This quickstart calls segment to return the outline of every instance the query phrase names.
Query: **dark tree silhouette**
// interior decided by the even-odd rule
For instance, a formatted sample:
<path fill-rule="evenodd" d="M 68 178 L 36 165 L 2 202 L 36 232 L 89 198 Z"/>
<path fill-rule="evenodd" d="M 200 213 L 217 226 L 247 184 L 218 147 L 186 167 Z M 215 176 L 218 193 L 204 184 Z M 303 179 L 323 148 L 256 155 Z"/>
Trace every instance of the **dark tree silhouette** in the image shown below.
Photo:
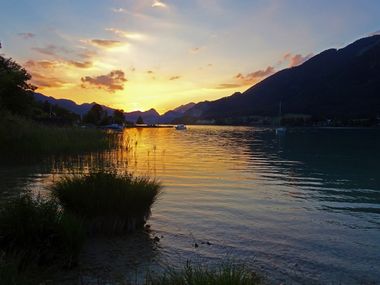
<path fill-rule="evenodd" d="M 97 125 L 104 124 L 107 119 L 107 114 L 105 110 L 98 104 L 94 104 L 96 105 L 93 105 L 86 115 L 84 116 L 83 121 L 86 123 Z"/>
<path fill-rule="evenodd" d="M 113 115 L 113 119 L 114 123 L 121 124 L 123 124 L 125 121 L 124 111 L 122 110 L 114 110 Z"/>
<path fill-rule="evenodd" d="M 28 82 L 31 78 L 31 75 L 22 67 L 10 58 L 5 58 L 0 55 L 0 108 L 8 110 L 13 113 L 24 115 L 31 115 L 33 108 L 33 92 L 36 88 Z"/>
<path fill-rule="evenodd" d="M 140 115 L 136 121 L 136 124 L 144 124 L 144 123 L 143 119 Z"/>

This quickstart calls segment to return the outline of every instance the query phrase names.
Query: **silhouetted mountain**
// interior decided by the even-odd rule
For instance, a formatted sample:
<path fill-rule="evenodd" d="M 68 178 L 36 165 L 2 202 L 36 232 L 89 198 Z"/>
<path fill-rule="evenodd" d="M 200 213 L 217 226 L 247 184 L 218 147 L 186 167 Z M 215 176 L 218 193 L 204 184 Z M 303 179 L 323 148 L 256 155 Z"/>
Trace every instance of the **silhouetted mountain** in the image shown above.
<path fill-rule="evenodd" d="M 80 105 L 71 100 L 65 99 L 57 99 L 53 97 L 44 95 L 40 93 L 34 93 L 34 97 L 36 101 L 43 102 L 47 101 L 48 102 L 53 105 L 56 105 L 63 108 L 75 113 L 81 115 L 81 116 L 85 114 L 90 110 L 92 106 L 96 104 L 95 102 L 91 103 L 86 103 L 80 104 Z M 101 105 L 103 109 L 107 111 L 108 115 L 112 115 L 114 109 L 103 105 Z"/>
<path fill-rule="evenodd" d="M 174 119 L 182 116 L 185 111 L 186 111 L 195 105 L 195 103 L 190 103 L 185 105 L 182 105 L 173 110 L 167 112 L 161 116 L 155 109 L 151 109 L 147 111 L 142 111 L 126 112 L 124 113 L 126 120 L 135 123 L 138 117 L 141 116 L 145 123 L 149 124 L 166 123 L 170 123 Z M 84 115 L 90 110 L 92 106 L 96 104 L 95 102 L 91 103 L 77 104 L 74 101 L 66 99 L 57 99 L 53 97 L 44 95 L 40 93 L 35 93 L 34 97 L 37 101 L 42 102 L 46 101 L 53 105 L 56 105 L 63 108 L 80 115 Z M 103 109 L 107 111 L 108 115 L 112 115 L 114 109 L 107 106 L 101 105 Z"/>
<path fill-rule="evenodd" d="M 200 119 L 222 121 L 229 119 L 246 118 L 252 116 L 277 116 L 280 102 L 282 102 L 282 109 L 284 114 L 304 114 L 321 118 L 366 118 L 380 115 L 380 36 L 377 35 L 361 39 L 341 49 L 329 49 L 313 57 L 301 65 L 280 71 L 248 89 L 242 93 L 236 93 L 230 96 L 211 102 L 206 101 L 197 104 L 187 111 L 179 121 L 188 122 L 194 122 Z"/>
<path fill-rule="evenodd" d="M 160 117 L 159 113 L 154 109 L 153 108 L 149 110 L 144 112 L 142 111 L 137 111 L 124 113 L 125 117 L 127 121 L 135 123 L 140 115 L 145 123 L 148 124 L 152 124 L 159 123 Z"/>
<path fill-rule="evenodd" d="M 184 113 L 190 109 L 197 104 L 193 103 L 192 101 L 191 103 L 185 104 L 178 107 L 173 110 L 172 111 L 180 113 Z"/>

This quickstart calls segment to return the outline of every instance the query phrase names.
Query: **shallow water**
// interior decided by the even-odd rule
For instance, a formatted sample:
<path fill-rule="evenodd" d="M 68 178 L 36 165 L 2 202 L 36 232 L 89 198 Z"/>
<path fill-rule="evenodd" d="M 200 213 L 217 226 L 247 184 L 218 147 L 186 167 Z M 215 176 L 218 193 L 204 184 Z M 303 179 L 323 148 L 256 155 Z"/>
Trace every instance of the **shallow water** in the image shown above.
<path fill-rule="evenodd" d="M 94 274 L 106 278 L 117 275 L 132 276 L 138 280 L 146 269 L 157 271 L 164 267 L 177 267 L 189 260 L 213 265 L 229 259 L 248 264 L 276 283 L 283 282 L 294 284 L 358 284 L 380 281 L 380 130 L 368 129 L 292 129 L 284 137 L 276 137 L 273 130 L 241 127 L 192 126 L 186 132 L 170 129 L 129 129 L 124 132 L 125 149 L 103 154 L 81 155 L 62 158 L 47 159 L 42 162 L 24 165 L 4 163 L 0 166 L 0 196 L 3 201 L 25 189 L 48 194 L 46 187 L 63 174 L 87 171 L 91 168 L 109 168 L 157 177 L 164 186 L 164 193 L 154 207 L 150 222 L 153 236 L 162 237 L 158 244 L 152 244 L 150 237 L 130 237 L 111 240 L 90 240 L 81 258 L 81 270 L 90 281 Z"/>

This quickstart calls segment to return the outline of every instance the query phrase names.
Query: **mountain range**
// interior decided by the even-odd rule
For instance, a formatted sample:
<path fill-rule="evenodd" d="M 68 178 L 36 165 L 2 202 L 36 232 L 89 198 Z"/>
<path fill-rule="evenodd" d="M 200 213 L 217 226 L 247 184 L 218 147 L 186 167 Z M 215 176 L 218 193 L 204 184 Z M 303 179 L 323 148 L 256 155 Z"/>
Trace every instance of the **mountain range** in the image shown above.
<path fill-rule="evenodd" d="M 380 116 L 380 34 L 360 39 L 341 49 L 328 49 L 313 57 L 300 65 L 279 71 L 263 80 L 242 93 L 238 92 L 226 97 L 213 101 L 204 101 L 196 104 L 192 103 L 180 106 L 161 115 L 153 109 L 143 112 L 139 111 L 124 113 L 128 121 L 135 122 L 140 115 L 146 123 L 205 123 L 209 122 L 224 123 L 251 123 L 250 119 L 256 116 L 269 117 L 274 117 L 278 115 L 279 106 L 281 102 L 282 114 L 295 114 L 326 119 L 331 118 L 366 118 Z M 48 101 L 70 110 L 81 115 L 85 114 L 95 103 L 88 103 L 79 105 L 70 100 L 49 97 L 36 93 L 35 98 L 40 101 Z M 105 106 L 101 106 L 109 112 L 113 112 L 112 108 Z"/>
<path fill-rule="evenodd" d="M 159 123 L 164 124 L 171 123 L 175 119 L 182 117 L 186 111 L 187 111 L 195 105 L 195 103 L 187 103 L 189 104 L 182 105 L 161 115 L 153 108 L 147 111 L 143 111 L 125 112 L 124 114 L 127 121 L 134 122 L 141 116 L 145 123 L 152 124 Z M 71 100 L 65 99 L 59 99 L 39 93 L 34 93 L 34 97 L 36 101 L 42 102 L 46 101 L 53 105 L 57 105 L 60 107 L 64 108 L 82 116 L 86 114 L 96 103 L 95 102 L 89 103 L 78 104 Z M 112 115 L 112 114 L 115 109 L 104 105 L 101 105 L 103 109 L 107 111 L 108 115 Z"/>
<path fill-rule="evenodd" d="M 300 114 L 324 118 L 364 118 L 380 116 L 380 34 L 369 37 L 363 38 L 341 49 L 328 49 L 315 56 L 298 66 L 282 70 L 265 79 L 242 93 L 238 93 L 213 101 L 200 102 L 184 113 L 184 116 L 176 121 L 192 123 L 202 120 L 221 122 L 228 120 L 239 122 L 239 118 L 243 120 L 250 116 L 278 116 L 279 106 L 281 102 L 283 114 Z"/>

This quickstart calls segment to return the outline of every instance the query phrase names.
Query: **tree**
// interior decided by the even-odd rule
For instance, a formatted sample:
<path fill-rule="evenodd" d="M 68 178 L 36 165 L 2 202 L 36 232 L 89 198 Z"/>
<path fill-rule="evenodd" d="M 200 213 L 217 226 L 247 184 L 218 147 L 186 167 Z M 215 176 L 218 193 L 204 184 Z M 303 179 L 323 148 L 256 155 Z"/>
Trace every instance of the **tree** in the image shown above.
<path fill-rule="evenodd" d="M 34 101 L 33 98 L 33 92 L 36 88 L 28 82 L 31 78 L 31 75 L 22 67 L 10 58 L 8 59 L 0 56 L 0 108 L 3 108 L 17 114 L 25 115 L 29 115 L 31 114 Z"/>
<path fill-rule="evenodd" d="M 86 123 L 97 125 L 99 125 L 104 122 L 107 117 L 107 112 L 98 104 L 94 104 L 84 117 L 83 120 Z"/>
<path fill-rule="evenodd" d="M 113 119 L 114 123 L 121 124 L 123 124 L 125 121 L 124 111 L 122 110 L 114 110 L 113 115 Z"/>
<path fill-rule="evenodd" d="M 143 119 L 140 115 L 136 121 L 136 124 L 144 124 L 144 123 Z"/>

